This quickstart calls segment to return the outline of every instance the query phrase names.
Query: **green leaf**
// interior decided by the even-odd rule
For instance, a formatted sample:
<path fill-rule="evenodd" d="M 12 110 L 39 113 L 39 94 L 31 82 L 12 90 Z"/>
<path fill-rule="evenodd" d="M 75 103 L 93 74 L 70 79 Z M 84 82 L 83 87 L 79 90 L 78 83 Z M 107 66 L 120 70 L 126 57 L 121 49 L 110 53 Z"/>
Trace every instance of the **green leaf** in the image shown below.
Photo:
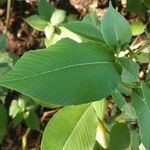
<path fill-rule="evenodd" d="M 144 145 L 146 149 L 150 149 L 150 130 L 148 130 L 148 129 L 150 125 L 150 120 L 148 118 L 150 115 L 150 89 L 145 86 L 147 85 L 143 84 L 141 85 L 141 89 L 140 93 L 133 92 L 132 97 L 132 104 L 135 109 L 137 117 L 140 133 L 141 140 Z"/>
<path fill-rule="evenodd" d="M 39 31 L 44 31 L 45 28 L 48 24 L 48 22 L 42 19 L 37 15 L 32 15 L 34 16 L 31 16 L 25 19 L 25 20 L 30 26 Z"/>
<path fill-rule="evenodd" d="M 144 10 L 143 6 L 142 5 L 142 0 L 127 0 L 127 5 L 126 10 L 132 12 L 143 12 Z"/>
<path fill-rule="evenodd" d="M 30 112 L 29 116 L 25 119 L 25 122 L 28 127 L 34 130 L 40 129 L 39 128 L 39 121 L 38 117 L 35 112 Z"/>
<path fill-rule="evenodd" d="M 7 45 L 6 35 L 2 34 L 0 34 L 0 50 L 6 49 Z"/>
<path fill-rule="evenodd" d="M 75 21 L 73 22 L 71 22 L 64 24 L 64 26 L 75 33 L 80 35 L 85 38 L 87 38 L 93 40 L 100 41 L 100 40 L 102 41 L 103 40 L 100 29 L 95 26 L 92 24 L 87 22 Z"/>
<path fill-rule="evenodd" d="M 136 131 L 131 131 L 131 139 L 130 146 L 132 150 L 138 150 L 139 149 L 140 141 L 139 133 Z"/>
<path fill-rule="evenodd" d="M 120 123 L 116 123 L 112 128 L 110 132 L 110 150 L 124 150 L 128 148 L 130 143 L 130 132 L 126 124 Z"/>
<path fill-rule="evenodd" d="M 43 19 L 49 22 L 51 17 L 54 10 L 54 8 L 51 4 L 46 1 L 48 0 L 41 0 L 39 1 L 38 10 L 39 16 Z"/>
<path fill-rule="evenodd" d="M 147 25 L 145 25 L 141 22 L 139 21 L 135 21 L 137 22 L 133 22 L 131 23 L 132 35 L 137 36 L 135 35 L 139 35 L 143 33 L 144 33 L 146 26 Z"/>
<path fill-rule="evenodd" d="M 59 111 L 49 122 L 44 131 L 42 142 L 42 150 L 46 150 L 50 149 L 61 150 L 86 150 L 93 149 L 95 142 L 96 132 L 98 121 L 98 119 L 92 104 L 88 104 L 86 105 L 72 106 L 66 107 Z"/>
<path fill-rule="evenodd" d="M 6 1 L 7 0 L 0 0 L 0 6 L 4 4 Z"/>
<path fill-rule="evenodd" d="M 150 9 L 150 1 L 148 0 L 144 0 L 144 2 L 143 3 L 145 7 Z"/>
<path fill-rule="evenodd" d="M 138 82 L 139 80 L 139 68 L 138 64 L 134 62 L 129 59 L 125 58 L 120 58 L 119 60 L 123 68 L 122 74 L 121 78 L 122 76 L 122 82 L 129 83 Z"/>
<path fill-rule="evenodd" d="M 126 103 L 125 99 L 120 92 L 116 89 L 112 94 L 111 94 L 114 101 L 117 105 L 120 110 L 122 109 L 122 108 Z"/>
<path fill-rule="evenodd" d="M 93 102 L 93 106 L 96 112 L 98 117 L 99 117 L 100 120 L 103 120 L 104 118 L 105 112 L 107 108 L 107 103 L 105 99 L 99 101 Z"/>
<path fill-rule="evenodd" d="M 89 23 L 96 26 L 97 28 L 99 26 L 100 28 L 100 22 L 97 18 L 96 12 L 91 12 L 91 13 L 85 16 L 82 21 L 85 22 Z"/>
<path fill-rule="evenodd" d="M 73 41 L 68 39 L 64 39 L 57 43 L 56 45 L 52 46 L 46 50 L 32 51 L 25 54 L 16 64 L 13 69 L 0 79 L 0 85 L 9 88 L 14 89 L 30 97 L 38 99 L 43 103 L 44 102 L 48 104 L 58 104 L 62 105 L 71 104 L 78 104 L 85 103 L 98 100 L 103 98 L 109 95 L 118 85 L 121 81 L 120 74 L 121 69 L 119 64 L 115 62 L 115 59 L 113 55 L 110 51 L 110 48 L 102 42 L 98 44 L 92 42 L 88 43 L 77 43 Z"/>
<path fill-rule="evenodd" d="M 149 63 L 150 61 L 150 53 L 140 52 L 136 57 L 137 61 L 141 63 Z"/>
<path fill-rule="evenodd" d="M 146 82 L 150 82 L 150 69 L 146 76 Z"/>
<path fill-rule="evenodd" d="M 125 18 L 118 12 L 114 9 L 110 1 L 109 7 L 107 11 L 103 17 L 101 22 L 101 26 L 102 34 L 104 39 L 107 44 L 116 48 L 129 43 L 131 39 L 132 34 L 131 33 L 131 29 L 129 24 Z"/>
<path fill-rule="evenodd" d="M 2 141 L 4 136 L 6 135 L 7 131 L 7 127 L 8 117 L 7 112 L 4 106 L 5 105 L 0 104 L 0 144 Z"/>
<path fill-rule="evenodd" d="M 61 9 L 56 9 L 53 13 L 51 18 L 50 21 L 52 25 L 56 26 L 62 23 L 65 19 L 66 15 L 66 11 L 65 11 Z"/>

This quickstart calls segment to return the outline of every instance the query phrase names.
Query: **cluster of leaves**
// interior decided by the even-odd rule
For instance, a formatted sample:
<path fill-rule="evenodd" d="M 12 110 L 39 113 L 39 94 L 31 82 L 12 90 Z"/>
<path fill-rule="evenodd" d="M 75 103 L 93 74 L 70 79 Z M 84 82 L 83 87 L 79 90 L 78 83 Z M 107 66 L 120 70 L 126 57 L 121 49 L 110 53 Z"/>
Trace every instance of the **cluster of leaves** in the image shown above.
<path fill-rule="evenodd" d="M 136 23 L 132 23 L 132 29 L 128 22 L 120 13 L 115 10 L 110 2 L 109 7 L 102 19 L 98 20 L 94 12 L 84 17 L 82 21 L 65 21 L 65 12 L 61 10 L 56 10 L 45 1 L 40 1 L 38 10 L 40 14 L 25 19 L 31 26 L 38 30 L 45 32 L 46 37 L 45 41 L 46 49 L 27 52 L 22 56 L 8 73 L 0 78 L 0 86 L 18 91 L 23 94 L 31 98 L 37 103 L 46 107 L 56 106 L 61 108 L 48 123 L 44 131 L 41 146 L 43 150 L 53 149 L 57 150 L 96 149 L 94 150 L 105 149 L 115 150 L 128 149 L 138 149 L 142 147 L 146 149 L 150 149 L 150 134 L 148 128 L 150 125 L 150 121 L 148 118 L 150 114 L 150 108 L 149 104 L 150 98 L 150 65 L 147 70 L 146 81 L 140 81 L 139 76 L 139 64 L 144 62 L 141 57 L 145 54 L 147 58 L 144 63 L 150 63 L 150 53 L 140 51 L 149 46 L 149 42 L 139 49 L 135 51 L 130 48 L 132 35 L 142 34 L 145 30 L 146 26 L 140 25 L 140 32 L 135 32 L 137 27 Z M 11 117 L 16 117 L 16 114 L 22 114 L 25 120 L 29 111 L 27 101 L 20 99 L 12 101 L 10 112 Z M 107 109 L 107 98 L 108 96 L 113 98 L 116 105 L 114 115 L 105 118 L 105 113 Z M 62 28 L 69 33 L 62 36 L 63 31 Z M 144 6 L 147 6 L 148 1 L 144 0 Z M 117 115 L 118 109 L 121 113 Z M 57 36 L 60 38 L 53 38 Z M 126 96 L 129 100 L 127 102 Z"/>
<path fill-rule="evenodd" d="M 38 118 L 35 112 L 33 111 L 37 108 L 37 104 L 34 103 L 32 99 L 29 98 L 22 95 L 17 98 L 18 99 L 13 99 L 9 108 L 9 114 L 7 111 L 7 107 L 5 107 L 6 103 L 7 103 L 6 98 L 9 92 L 9 90 L 1 87 L 0 90 L 0 120 L 4 120 L 0 122 L 0 144 L 2 141 L 4 136 L 6 135 L 7 131 L 7 125 L 9 121 L 8 116 L 9 116 L 12 118 L 14 127 L 21 123 L 20 122 L 24 120 L 27 126 L 32 129 L 38 129 L 39 127 L 39 123 Z M 5 35 L 1 33 L 0 38 L 0 76 L 2 76 L 8 72 L 13 66 L 18 59 L 18 57 L 14 55 L 9 53 L 6 51 L 7 45 L 7 40 Z"/>

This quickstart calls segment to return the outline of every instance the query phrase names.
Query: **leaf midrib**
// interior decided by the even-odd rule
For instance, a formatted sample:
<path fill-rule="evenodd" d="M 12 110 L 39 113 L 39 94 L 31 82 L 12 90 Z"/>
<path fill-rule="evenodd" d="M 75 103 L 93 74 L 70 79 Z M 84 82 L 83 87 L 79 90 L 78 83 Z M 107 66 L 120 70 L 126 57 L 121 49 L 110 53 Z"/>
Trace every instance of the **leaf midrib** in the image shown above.
<path fill-rule="evenodd" d="M 55 72 L 62 70 L 73 68 L 83 66 L 95 65 L 106 64 L 113 64 L 116 62 L 109 62 L 106 61 L 102 62 L 91 62 L 87 63 L 89 62 L 77 64 L 65 66 L 61 67 L 62 68 L 58 68 L 51 70 L 47 71 L 37 74 L 27 77 L 25 77 L 18 79 L 13 79 L 5 81 L 1 81 L 0 83 L 8 82 L 12 81 L 10 82 L 14 81 L 18 81 L 28 79 L 34 78 L 38 76 L 47 74 Z M 15 68 L 14 69 L 15 71 Z M 10 74 L 11 76 L 11 73 Z"/>

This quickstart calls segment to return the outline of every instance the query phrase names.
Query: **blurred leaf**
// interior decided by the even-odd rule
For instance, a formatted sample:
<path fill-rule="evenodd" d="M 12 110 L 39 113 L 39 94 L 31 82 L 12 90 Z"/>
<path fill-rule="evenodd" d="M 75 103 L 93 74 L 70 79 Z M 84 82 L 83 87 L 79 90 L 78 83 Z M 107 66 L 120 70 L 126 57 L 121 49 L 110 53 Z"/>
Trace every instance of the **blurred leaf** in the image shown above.
<path fill-rule="evenodd" d="M 65 27 L 77 34 L 78 34 L 83 37 L 86 38 L 93 40 L 94 40 L 98 41 L 103 40 L 100 29 L 93 25 L 93 24 L 86 22 L 82 21 L 84 22 L 78 21 L 74 21 L 76 22 L 71 22 L 64 24 Z"/>
<path fill-rule="evenodd" d="M 98 122 L 98 119 L 92 104 L 87 104 L 85 105 L 71 106 L 65 107 L 55 114 L 54 116 L 49 122 L 46 127 L 43 135 L 42 144 L 42 150 L 52 149 L 59 150 L 77 150 L 82 149 L 84 150 L 93 149 L 95 142 L 96 130 Z"/>
<path fill-rule="evenodd" d="M 6 35 L 2 34 L 0 34 L 0 50 L 2 50 L 6 49 L 7 45 Z"/>
<path fill-rule="evenodd" d="M 15 127 L 20 124 L 23 119 L 23 113 L 21 112 L 22 113 L 18 113 L 13 119 L 12 117 L 13 121 L 13 126 Z"/>
<path fill-rule="evenodd" d="M 22 110 L 18 105 L 18 101 L 16 100 L 12 100 L 11 104 L 9 108 L 9 116 L 12 116 L 10 117 L 15 118 L 16 117 L 18 113 L 22 112 Z"/>
<path fill-rule="evenodd" d="M 0 104 L 0 144 L 2 142 L 3 138 L 6 134 L 7 133 L 7 129 L 8 115 L 6 110 L 3 104 Z"/>
<path fill-rule="evenodd" d="M 123 68 L 122 75 L 121 74 L 122 80 L 122 82 L 129 83 L 129 84 L 134 82 L 138 82 L 139 80 L 139 68 L 138 64 L 134 62 L 129 59 L 125 58 L 120 58 L 119 60 Z"/>
<path fill-rule="evenodd" d="M 121 109 L 122 113 L 115 119 L 117 122 L 122 123 L 135 122 L 137 117 L 136 118 L 136 114 L 135 111 L 133 107 L 130 103 L 127 103 L 124 105 L 123 106 Z"/>
<path fill-rule="evenodd" d="M 44 31 L 46 38 L 49 39 L 51 38 L 55 30 L 55 28 L 52 24 L 48 24 L 45 28 Z"/>
<path fill-rule="evenodd" d="M 150 61 L 150 53 L 146 53 L 142 52 L 137 55 L 136 56 L 137 61 L 141 63 L 149 63 Z"/>
<path fill-rule="evenodd" d="M 6 0 L 0 0 L 0 6 L 6 2 Z"/>
<path fill-rule="evenodd" d="M 150 69 L 149 72 L 147 74 L 146 78 L 146 82 L 150 82 Z"/>
<path fill-rule="evenodd" d="M 130 132 L 126 124 L 120 123 L 116 123 L 112 128 L 110 132 L 110 150 L 124 150 L 128 148 L 130 143 Z"/>
<path fill-rule="evenodd" d="M 49 22 L 51 17 L 54 10 L 54 8 L 51 4 L 46 1 L 48 0 L 39 0 L 38 11 L 40 17 L 45 20 Z"/>
<path fill-rule="evenodd" d="M 50 21 L 52 25 L 56 26 L 64 22 L 66 15 L 66 11 L 60 9 L 56 9 L 53 13 L 51 18 Z"/>
<path fill-rule="evenodd" d="M 126 95 L 127 96 L 131 96 L 132 89 L 128 87 L 123 83 L 119 85 L 117 89 L 120 93 Z"/>
<path fill-rule="evenodd" d="M 60 36 L 62 38 L 69 38 L 79 43 L 83 42 L 82 41 L 81 37 L 73 32 L 64 27 L 59 27 L 60 31 L 61 29 L 61 34 L 57 36 Z"/>
<path fill-rule="evenodd" d="M 144 10 L 143 6 L 142 5 L 142 0 L 127 0 L 127 5 L 126 10 L 132 12 L 143 12 Z"/>
<path fill-rule="evenodd" d="M 85 16 L 82 21 L 85 22 L 89 23 L 95 26 L 100 28 L 100 22 L 97 18 L 96 12 L 91 12 L 91 13 Z"/>
<path fill-rule="evenodd" d="M 104 150 L 100 145 L 98 142 L 96 142 L 94 147 L 93 150 Z"/>
<path fill-rule="evenodd" d="M 63 105 L 76 104 L 86 103 L 88 102 L 95 101 L 109 95 L 113 90 L 117 88 L 118 84 L 121 82 L 120 75 L 121 68 L 119 64 L 115 62 L 114 55 L 110 52 L 110 48 L 105 44 L 101 42 L 95 44 L 95 42 L 83 43 L 77 43 L 73 41 L 68 39 L 64 39 L 59 42 L 55 45 L 45 50 L 31 51 L 27 53 L 19 60 L 11 71 L 1 78 L 0 85 L 9 88 L 14 89 L 34 99 L 38 99 L 43 103 Z M 104 81 L 104 77 L 108 79 Z M 111 74 L 111 76 L 108 75 Z"/>
<path fill-rule="evenodd" d="M 135 21 L 137 22 L 133 22 L 131 23 L 132 35 L 136 36 L 141 34 L 144 33 L 146 26 L 147 25 L 145 25 L 141 22 L 139 21 Z"/>
<path fill-rule="evenodd" d="M 146 8 L 150 9 L 150 0 L 144 0 L 144 2 L 143 3 Z"/>
<path fill-rule="evenodd" d="M 110 1 L 108 10 L 107 11 L 104 15 L 101 21 L 101 28 L 103 37 L 106 43 L 116 49 L 116 48 L 124 45 L 129 43 L 131 39 L 132 34 L 131 33 L 131 28 L 127 20 L 118 12 L 114 9 Z"/>
<path fill-rule="evenodd" d="M 34 130 L 40 129 L 39 128 L 39 119 L 36 113 L 34 112 L 30 112 L 29 116 L 25 119 L 25 122 L 28 127 Z"/>
<path fill-rule="evenodd" d="M 150 149 L 150 130 L 147 129 L 150 127 L 150 119 L 147 118 L 150 116 L 150 88 L 147 88 L 145 84 L 142 84 L 141 87 L 141 89 L 139 93 L 133 92 L 132 97 L 132 104 L 135 109 L 138 121 L 138 122 L 140 133 L 141 140 L 144 145 L 146 149 Z"/>
<path fill-rule="evenodd" d="M 103 120 L 104 118 L 105 112 L 107 108 L 107 104 L 106 99 L 104 99 L 99 101 L 93 102 L 93 106 L 100 120 Z"/>
<path fill-rule="evenodd" d="M 39 31 L 44 31 L 45 28 L 48 24 L 48 22 L 42 19 L 37 15 L 33 15 L 29 17 L 24 20 L 33 28 Z"/>
<path fill-rule="evenodd" d="M 111 94 L 114 101 L 119 109 L 121 110 L 122 108 L 126 103 L 125 99 L 122 95 L 118 90 L 116 90 Z"/>
<path fill-rule="evenodd" d="M 139 149 L 140 141 L 139 133 L 136 131 L 131 131 L 131 139 L 130 146 L 132 150 L 138 150 Z"/>

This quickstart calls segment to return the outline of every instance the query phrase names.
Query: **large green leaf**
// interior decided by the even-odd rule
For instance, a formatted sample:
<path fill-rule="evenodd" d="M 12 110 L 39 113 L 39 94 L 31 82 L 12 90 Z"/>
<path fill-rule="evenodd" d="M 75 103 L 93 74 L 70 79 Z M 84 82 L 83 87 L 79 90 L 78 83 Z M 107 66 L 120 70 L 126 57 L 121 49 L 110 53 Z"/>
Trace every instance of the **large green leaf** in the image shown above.
<path fill-rule="evenodd" d="M 92 24 L 86 21 L 80 22 L 82 21 L 74 21 L 76 22 L 71 22 L 64 24 L 65 27 L 77 34 L 81 35 L 82 37 L 90 39 L 100 41 L 98 40 L 103 40 L 101 33 L 100 28 L 99 28 Z"/>
<path fill-rule="evenodd" d="M 141 139 L 146 149 L 150 149 L 150 130 L 147 129 L 150 127 L 150 118 L 149 120 L 150 112 L 150 89 L 145 86 L 147 85 L 143 84 L 141 86 L 141 89 L 139 93 L 133 92 L 132 97 L 132 104 L 135 109 L 136 113 L 139 126 Z"/>
<path fill-rule="evenodd" d="M 77 43 L 73 41 L 68 39 L 64 39 L 57 43 L 56 45 L 52 46 L 46 50 L 32 51 L 25 54 L 16 64 L 13 69 L 0 79 L 0 85 L 9 88 L 16 90 L 30 97 L 39 99 L 39 101 L 51 104 L 51 103 L 58 104 L 75 104 L 86 103 L 91 101 L 95 101 L 103 98 L 109 95 L 118 85 L 121 81 L 120 72 L 120 65 L 115 62 L 113 54 L 109 51 L 109 47 L 103 43 L 98 44 L 90 42 L 91 43 Z"/>
<path fill-rule="evenodd" d="M 87 105 L 72 106 L 66 107 L 59 111 L 49 122 L 44 131 L 42 142 L 42 150 L 54 150 L 52 149 L 59 150 L 89 150 L 93 149 L 95 142 L 96 132 L 98 121 L 95 111 L 92 104 L 85 104 Z"/>
<path fill-rule="evenodd" d="M 124 150 L 128 148 L 130 143 L 130 132 L 126 124 L 120 123 L 116 123 L 112 128 L 110 132 L 110 150 Z"/>
<path fill-rule="evenodd" d="M 46 1 L 48 0 L 41 0 L 39 1 L 38 10 L 39 14 L 41 18 L 47 21 L 50 21 L 50 19 L 54 10 L 54 8 L 51 4 Z"/>
<path fill-rule="evenodd" d="M 131 28 L 129 24 L 125 18 L 118 12 L 114 9 L 111 3 L 112 2 L 110 2 L 108 11 L 105 14 L 102 19 L 101 24 L 101 28 L 103 37 L 107 44 L 114 47 L 115 48 L 119 46 L 121 46 L 130 42 L 131 38 Z"/>
<path fill-rule="evenodd" d="M 34 16 L 31 16 L 25 19 L 26 22 L 33 28 L 40 31 L 44 31 L 45 28 L 48 24 L 48 22 L 42 19 L 37 15 L 32 15 Z"/>

